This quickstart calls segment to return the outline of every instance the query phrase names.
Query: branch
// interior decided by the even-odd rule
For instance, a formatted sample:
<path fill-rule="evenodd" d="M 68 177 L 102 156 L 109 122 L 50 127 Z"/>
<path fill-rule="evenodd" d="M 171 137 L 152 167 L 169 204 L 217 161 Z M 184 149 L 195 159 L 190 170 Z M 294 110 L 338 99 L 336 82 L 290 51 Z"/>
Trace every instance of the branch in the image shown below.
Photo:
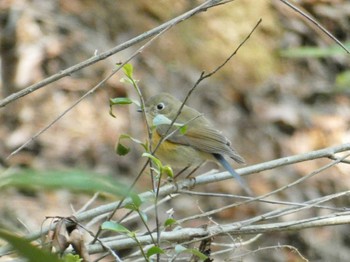
<path fill-rule="evenodd" d="M 281 215 L 290 214 L 286 212 L 295 208 L 283 208 L 271 211 L 261 215 L 246 220 L 233 223 L 229 224 L 230 226 L 235 228 L 234 234 L 240 234 L 239 230 L 242 229 L 242 235 L 247 234 L 251 234 L 251 231 L 247 232 L 246 233 L 245 229 L 253 230 L 254 227 L 251 223 L 256 223 L 262 221 L 266 221 L 277 218 L 272 215 L 278 213 Z M 350 191 L 345 191 L 328 196 L 322 197 L 318 199 L 314 199 L 306 202 L 307 205 L 311 207 L 313 204 L 328 201 L 337 197 L 345 196 L 349 195 Z M 187 245 L 193 243 L 212 237 L 212 235 L 206 235 L 201 237 L 196 236 L 196 237 L 189 239 L 178 239 L 178 241 L 187 241 L 180 244 Z M 109 238 L 104 244 L 107 242 L 111 242 L 115 243 L 119 241 L 126 241 L 127 237 L 120 235 L 115 237 Z M 345 210 L 345 211 L 333 214 L 328 215 L 328 217 L 335 217 L 341 215 L 350 215 L 350 210 Z M 219 232 L 218 235 L 222 235 L 232 233 L 231 231 L 226 231 L 224 227 L 221 227 L 222 231 Z M 209 211 L 205 213 L 203 217 L 201 213 L 194 218 L 207 217 L 213 214 Z M 315 221 L 322 219 L 322 217 L 313 217 L 306 220 L 310 222 Z M 305 221 L 303 220 L 287 222 L 290 225 L 296 225 L 300 223 L 300 221 Z M 189 220 L 183 219 L 181 220 L 177 220 L 177 223 L 180 225 Z M 277 232 L 273 228 L 271 231 L 267 229 L 267 232 Z M 305 228 L 309 228 L 309 225 L 305 225 Z M 263 233 L 262 231 L 258 231 L 255 233 Z M 277 227 L 282 225 L 280 223 L 276 223 L 279 225 Z M 273 223 L 269 225 L 277 225 Z M 147 234 L 139 234 L 143 236 Z M 292 229 L 297 231 L 297 228 Z M 318 226 L 324 226 L 323 224 Z M 329 225 L 333 225 L 332 223 Z M 220 227 L 220 225 L 217 226 Z"/>
<path fill-rule="evenodd" d="M 214 236 L 226 234 L 241 235 L 278 232 L 295 231 L 309 228 L 329 226 L 341 225 L 350 223 L 350 212 L 343 212 L 334 214 L 293 221 L 258 225 L 252 225 L 242 226 L 239 222 L 223 225 L 217 225 L 206 228 L 183 228 L 169 232 L 162 232 L 161 238 L 161 242 L 178 242 L 196 239 L 196 241 L 206 238 L 209 238 Z M 119 239 L 115 241 L 107 241 L 103 243 L 110 248 L 120 250 L 133 247 L 135 246 L 135 241 L 129 238 L 125 238 L 123 239 Z M 90 254 L 102 252 L 103 248 L 100 244 L 89 245 L 89 252 Z M 139 242 L 143 245 L 151 244 L 151 236 L 143 236 L 141 235 L 137 237 Z M 156 233 L 154 233 L 152 237 L 156 237 Z"/>
<path fill-rule="evenodd" d="M 213 197 L 221 198 L 234 199 L 239 199 L 249 200 L 252 198 L 248 196 L 235 195 L 231 194 L 219 193 L 207 192 L 203 192 L 184 190 L 179 190 L 178 194 L 186 194 L 192 196 Z M 255 201 L 268 204 L 281 205 L 299 207 L 306 207 L 310 208 L 311 207 L 309 203 L 302 203 L 286 201 L 273 200 L 263 199 L 258 199 Z M 344 211 L 344 208 L 340 207 L 337 207 L 321 205 L 313 204 L 312 206 L 313 208 L 324 209 L 335 211 Z M 337 197 L 339 197 L 339 195 L 337 192 L 336 196 L 332 195 L 332 196 Z M 350 193 L 350 192 L 346 192 L 346 194 Z"/>
<path fill-rule="evenodd" d="M 313 151 L 308 153 L 286 157 L 255 165 L 235 170 L 241 175 L 248 175 L 279 167 L 316 159 L 333 156 L 334 154 L 350 150 L 350 143 L 329 147 L 321 150 Z M 232 179 L 231 175 L 227 172 L 223 172 L 200 175 L 193 179 L 186 179 L 173 184 L 166 185 L 160 188 L 159 195 L 160 198 L 189 188 L 193 188 L 194 186 Z M 121 208 L 132 201 L 126 198 L 121 205 L 119 201 L 99 206 L 99 207 L 88 210 L 75 216 L 78 222 L 86 221 L 100 215 L 108 214 L 110 212 L 114 211 L 117 206 Z M 45 227 L 41 230 L 30 234 L 26 236 L 28 239 L 33 240 L 48 232 L 49 227 Z M 153 199 L 154 195 L 152 192 L 145 192 L 138 195 L 143 199 Z M 7 246 L 0 249 L 0 256 L 9 250 Z M 269 213 L 270 217 L 273 214 Z"/>
<path fill-rule="evenodd" d="M 156 39 L 170 28 L 169 26 L 152 38 L 142 46 L 138 49 L 122 63 L 117 67 L 112 70 L 110 74 L 101 81 L 95 86 L 88 91 L 82 96 L 78 99 L 70 106 L 60 114 L 56 118 L 43 128 L 27 140 L 20 146 L 15 150 L 8 156 L 7 155 L 6 159 L 12 158 L 11 157 L 16 154 L 24 148 L 31 142 L 33 141 L 39 136 L 50 128 L 64 116 L 69 112 L 87 97 L 95 92 L 102 86 L 115 74 L 125 65 L 129 62 L 139 54 L 143 52 L 143 50 L 147 47 Z"/>
<path fill-rule="evenodd" d="M 350 143 L 343 145 L 332 147 L 303 154 L 282 158 L 264 163 L 255 165 L 235 170 L 241 175 L 248 175 L 283 166 L 294 164 L 300 162 L 326 157 L 341 152 L 350 150 Z M 222 173 L 210 174 L 205 174 L 192 179 L 186 179 L 173 184 L 166 185 L 160 188 L 159 197 L 161 197 L 179 192 L 179 190 L 184 190 L 199 185 L 217 182 L 219 181 L 232 179 L 231 175 L 227 172 L 220 172 Z M 119 204 L 119 200 L 118 202 L 107 204 L 84 212 L 76 215 L 77 221 L 82 221 L 87 220 L 99 215 L 113 211 Z M 145 192 L 139 195 L 143 199 L 153 198 L 154 196 L 152 192 Z M 127 200 L 126 199 L 121 207 L 130 202 L 127 198 Z"/>
<path fill-rule="evenodd" d="M 222 0 L 208 0 L 202 4 L 179 16 L 161 25 L 127 41 L 109 50 L 98 55 L 92 57 L 78 64 L 61 71 L 60 72 L 49 77 L 18 92 L 10 95 L 4 99 L 0 101 L 0 108 L 5 106 L 10 103 L 39 89 L 64 77 L 69 76 L 73 73 L 78 71 L 97 62 L 105 59 L 112 55 L 117 53 L 144 40 L 157 34 L 169 27 L 172 27 L 177 24 L 187 19 L 200 12 L 206 11 L 206 10 L 219 4 Z"/>

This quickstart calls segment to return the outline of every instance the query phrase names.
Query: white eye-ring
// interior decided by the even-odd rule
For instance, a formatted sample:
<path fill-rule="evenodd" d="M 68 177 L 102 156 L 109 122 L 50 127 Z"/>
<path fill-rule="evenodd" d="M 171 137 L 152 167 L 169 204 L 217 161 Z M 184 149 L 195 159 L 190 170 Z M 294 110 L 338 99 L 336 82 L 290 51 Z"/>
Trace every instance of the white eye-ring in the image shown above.
<path fill-rule="evenodd" d="M 160 103 L 158 104 L 157 104 L 156 108 L 157 106 L 157 110 L 163 110 L 165 107 L 164 103 Z"/>

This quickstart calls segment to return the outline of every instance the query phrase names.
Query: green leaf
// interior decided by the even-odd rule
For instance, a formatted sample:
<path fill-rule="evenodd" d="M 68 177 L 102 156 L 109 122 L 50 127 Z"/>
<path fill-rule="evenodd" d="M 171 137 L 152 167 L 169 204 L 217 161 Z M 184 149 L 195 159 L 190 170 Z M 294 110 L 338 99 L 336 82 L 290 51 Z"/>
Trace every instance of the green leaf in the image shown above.
<path fill-rule="evenodd" d="M 50 171 L 39 171 L 28 169 L 24 169 L 4 176 L 0 176 L 0 188 L 9 187 L 13 187 L 25 189 L 44 189 L 48 190 L 59 189 L 63 189 L 75 191 L 88 192 L 92 193 L 101 192 L 109 193 L 118 196 L 128 196 L 129 192 L 127 191 L 128 186 L 122 184 L 113 177 L 95 173 L 80 170 Z"/>
<path fill-rule="evenodd" d="M 186 134 L 188 127 L 188 125 L 183 125 L 180 129 L 180 133 L 184 135 L 185 134 Z"/>
<path fill-rule="evenodd" d="M 125 146 L 119 142 L 117 145 L 116 149 L 116 153 L 121 156 L 127 155 L 130 151 L 130 148 L 129 148 Z"/>
<path fill-rule="evenodd" d="M 123 83 L 129 84 L 133 85 L 134 84 L 132 80 L 130 78 L 126 78 L 124 77 L 120 79 L 120 82 Z"/>
<path fill-rule="evenodd" d="M 163 254 L 165 253 L 164 250 L 157 246 L 155 246 L 151 247 L 151 248 L 147 250 L 147 258 L 149 258 L 153 255 L 158 254 Z"/>
<path fill-rule="evenodd" d="M 177 223 L 177 220 L 176 220 L 172 218 L 168 218 L 164 223 L 164 226 L 167 227 L 172 226 L 172 225 Z"/>
<path fill-rule="evenodd" d="M 110 108 L 109 113 L 112 117 L 116 118 L 115 114 L 114 116 L 113 109 L 112 111 L 114 105 L 125 105 L 132 104 L 134 103 L 138 105 L 139 103 L 129 98 L 125 97 L 118 97 L 116 98 L 110 98 L 109 103 Z"/>
<path fill-rule="evenodd" d="M 125 208 L 135 211 L 139 211 L 139 209 L 141 205 L 143 202 L 140 197 L 136 194 L 132 194 L 130 195 L 131 201 L 131 202 L 125 205 Z"/>
<path fill-rule="evenodd" d="M 137 211 L 138 210 L 133 203 L 128 203 L 126 204 L 125 204 L 124 208 L 134 211 Z"/>
<path fill-rule="evenodd" d="M 333 46 L 325 47 L 307 46 L 295 48 L 288 48 L 290 49 L 280 51 L 280 54 L 285 57 L 296 58 L 306 58 L 304 57 L 320 58 L 329 57 L 337 55 L 342 55 L 345 57 L 346 54 L 342 48 L 337 45 L 331 45 Z M 350 44 L 349 42 L 344 45 L 348 48 L 350 48 Z"/>
<path fill-rule="evenodd" d="M 140 145 L 146 150 L 147 150 L 147 145 L 141 141 L 137 139 L 136 139 L 131 136 L 127 134 L 121 134 L 119 138 L 120 139 L 129 139 L 135 143 L 139 144 Z"/>
<path fill-rule="evenodd" d="M 150 158 L 157 167 L 158 170 L 160 170 L 164 167 L 163 166 L 160 160 L 151 154 L 146 152 L 142 154 L 142 157 L 146 157 Z"/>
<path fill-rule="evenodd" d="M 127 134 L 121 134 L 119 137 L 118 141 L 116 145 L 115 150 L 117 154 L 122 156 L 127 154 L 130 152 L 130 148 L 129 148 L 121 143 L 121 140 L 127 139 L 132 141 L 140 145 L 145 149 L 143 150 L 147 150 L 147 145 L 139 140 L 134 138 Z"/>
<path fill-rule="evenodd" d="M 166 174 L 168 177 L 173 178 L 174 176 L 173 170 L 172 170 L 171 166 L 167 165 L 163 167 L 161 171 L 161 172 Z"/>
<path fill-rule="evenodd" d="M 118 223 L 110 221 L 106 221 L 101 225 L 101 229 L 106 230 L 114 231 L 120 233 L 127 233 L 127 234 L 131 233 L 131 231 L 125 227 Z"/>
<path fill-rule="evenodd" d="M 131 104 L 135 102 L 131 99 L 127 97 L 118 97 L 116 98 L 110 98 L 110 105 L 122 105 Z"/>
<path fill-rule="evenodd" d="M 75 255 L 68 253 L 70 254 L 65 255 L 64 258 L 64 262 L 81 262 L 84 260 L 78 256 L 80 255 Z"/>
<path fill-rule="evenodd" d="M 126 76 L 132 79 L 133 77 L 133 68 L 132 64 L 128 63 L 123 66 L 123 70 Z"/>
<path fill-rule="evenodd" d="M 205 260 L 209 257 L 205 255 L 198 250 L 196 249 L 188 249 L 186 252 L 190 253 L 198 257 L 202 260 Z"/>
<path fill-rule="evenodd" d="M 134 194 L 133 194 L 130 196 L 132 200 L 132 203 L 136 206 L 134 207 L 140 208 L 140 206 L 141 206 L 143 202 L 139 196 L 140 195 Z"/>
<path fill-rule="evenodd" d="M 194 255 L 198 257 L 202 260 L 204 260 L 208 258 L 208 257 L 196 249 L 188 249 L 181 245 L 176 245 L 175 248 L 175 252 L 179 254 L 180 253 L 184 253 L 184 252 L 193 254 Z"/>
<path fill-rule="evenodd" d="M 46 261 L 55 262 L 64 262 L 55 255 L 32 245 L 28 240 L 22 237 L 17 236 L 9 232 L 2 229 L 0 229 L 0 238 L 1 238 L 7 241 L 14 249 L 20 255 L 25 258 L 26 258 L 26 261 L 33 262 L 48 262 Z"/>

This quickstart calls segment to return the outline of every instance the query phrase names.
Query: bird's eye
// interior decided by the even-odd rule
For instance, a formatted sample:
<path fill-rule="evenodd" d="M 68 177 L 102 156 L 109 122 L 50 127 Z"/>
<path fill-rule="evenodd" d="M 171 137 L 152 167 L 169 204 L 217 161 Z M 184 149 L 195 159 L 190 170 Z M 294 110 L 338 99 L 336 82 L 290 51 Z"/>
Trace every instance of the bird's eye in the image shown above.
<path fill-rule="evenodd" d="M 159 110 L 163 110 L 165 107 L 164 103 L 160 103 L 158 104 L 157 105 L 157 109 Z"/>

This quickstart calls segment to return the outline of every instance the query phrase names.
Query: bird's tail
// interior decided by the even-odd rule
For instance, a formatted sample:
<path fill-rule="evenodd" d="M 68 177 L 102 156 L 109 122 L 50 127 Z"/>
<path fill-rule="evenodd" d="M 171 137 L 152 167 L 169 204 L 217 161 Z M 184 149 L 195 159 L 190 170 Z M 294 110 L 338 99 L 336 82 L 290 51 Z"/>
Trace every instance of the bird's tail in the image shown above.
<path fill-rule="evenodd" d="M 230 174 L 237 180 L 240 185 L 245 191 L 248 195 L 253 195 L 245 180 L 237 173 L 227 161 L 221 154 L 213 154 L 215 158 Z"/>

